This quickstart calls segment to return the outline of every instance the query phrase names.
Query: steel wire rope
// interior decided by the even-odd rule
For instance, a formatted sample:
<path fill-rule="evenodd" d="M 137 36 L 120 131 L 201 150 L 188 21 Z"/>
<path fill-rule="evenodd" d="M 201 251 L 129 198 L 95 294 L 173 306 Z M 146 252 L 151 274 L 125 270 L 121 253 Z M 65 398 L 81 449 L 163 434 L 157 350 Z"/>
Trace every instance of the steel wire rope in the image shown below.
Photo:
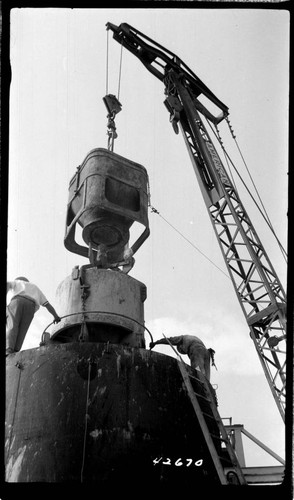
<path fill-rule="evenodd" d="M 151 205 L 149 205 L 151 209 L 152 212 L 157 214 L 158 215 L 173 229 L 184 239 L 195 249 L 204 257 L 215 267 L 221 272 L 229 279 L 231 278 L 219 267 L 206 255 L 195 245 L 185 236 L 159 213 L 159 211 Z"/>
<path fill-rule="evenodd" d="M 108 95 L 109 77 L 109 32 L 107 29 L 107 34 L 106 53 L 106 95 Z M 123 44 L 121 44 L 120 57 L 119 69 L 118 82 L 118 95 L 117 99 L 119 100 L 120 92 L 121 81 L 122 69 L 122 58 L 123 48 Z"/>
<path fill-rule="evenodd" d="M 248 174 L 256 193 L 266 216 L 268 221 L 269 227 L 271 227 L 274 232 L 274 230 L 270 218 L 265 207 L 258 191 L 257 187 L 251 174 L 246 161 L 239 146 L 236 136 L 234 133 L 230 123 L 228 119 L 225 119 L 227 123 L 233 139 L 235 143 L 241 158 Z M 277 240 L 278 244 L 282 246 L 279 247 L 286 253 L 284 249 L 278 239 Z"/>
<path fill-rule="evenodd" d="M 18 402 L 18 397 L 20 385 L 20 380 L 23 368 L 23 365 L 19 362 L 18 361 L 15 365 L 19 370 L 19 374 L 17 383 L 17 387 L 16 391 L 14 408 L 13 413 L 12 422 L 10 428 L 9 441 L 7 455 L 8 457 L 10 452 L 11 446 L 13 433 L 15 420 L 16 415 L 16 411 Z"/>
<path fill-rule="evenodd" d="M 123 44 L 121 44 L 120 59 L 119 73 L 118 86 L 118 102 L 119 100 L 120 93 L 121 77 L 122 61 L 122 54 L 123 48 Z"/>
<path fill-rule="evenodd" d="M 259 211 L 266 223 L 269 228 L 273 234 L 279 246 L 285 262 L 287 262 L 287 253 L 284 248 L 278 237 L 268 216 L 266 212 L 264 214 L 261 209 L 256 200 L 250 191 L 244 180 L 241 175 L 238 171 L 226 149 L 221 145 L 225 155 L 228 159 L 235 171 L 240 180 L 243 185 Z M 218 137 L 216 133 L 209 122 L 208 122 L 211 129 L 217 140 L 220 142 Z"/>
<path fill-rule="evenodd" d="M 231 127 L 231 126 L 227 120 L 227 122 L 230 130 L 235 143 L 239 153 L 241 157 L 248 174 L 257 195 L 261 205 L 264 211 L 264 215 L 263 216 L 266 221 L 268 226 L 272 232 L 277 242 L 286 263 L 287 261 L 287 253 L 279 239 L 275 231 L 272 223 L 264 205 L 260 195 L 251 174 L 244 157 L 242 153 L 236 138 Z M 247 191 L 249 192 L 248 188 L 246 187 Z M 261 213 L 262 213 L 260 209 L 259 207 L 260 214 Z M 256 205 L 258 204 L 255 201 Z"/>
<path fill-rule="evenodd" d="M 272 226 L 272 224 L 270 220 L 270 218 L 263 203 L 253 178 L 251 175 L 250 171 L 237 141 L 236 135 L 235 134 L 227 117 L 226 120 L 227 123 L 233 139 L 237 147 L 239 153 L 242 159 L 244 165 L 246 169 L 253 186 L 266 216 L 270 225 Z"/>
<path fill-rule="evenodd" d="M 107 39 L 106 46 L 107 44 L 106 51 L 106 95 L 108 95 L 108 77 L 109 59 L 109 32 L 107 29 L 106 35 Z"/>
<path fill-rule="evenodd" d="M 91 366 L 90 359 L 89 360 L 88 370 L 87 389 L 86 407 L 85 414 L 85 427 L 84 431 L 83 448 L 82 464 L 81 471 L 81 483 L 83 483 L 83 476 L 85 460 L 86 440 L 87 435 L 88 419 L 88 413 L 89 397 L 90 377 Z"/>
<path fill-rule="evenodd" d="M 117 137 L 115 124 L 114 121 L 116 115 L 118 111 L 113 109 L 108 116 L 109 119 L 108 124 L 108 149 L 113 151 L 114 143 L 114 139 Z M 116 97 L 112 96 L 108 93 L 109 81 L 109 30 L 107 30 L 107 38 L 106 61 L 106 97 Z M 117 100 L 119 105 L 121 106 L 119 102 L 120 91 L 121 81 L 122 59 L 122 54 L 123 44 L 121 44 L 120 55 L 119 72 L 118 79 Z M 112 132 L 109 131 L 110 123 L 111 120 L 111 126 Z"/>
<path fill-rule="evenodd" d="M 152 343 L 153 341 L 153 337 L 149 329 L 143 324 L 139 322 L 133 318 L 131 318 L 121 313 L 118 313 L 106 311 L 99 311 L 95 310 L 93 311 L 86 311 L 86 314 L 96 313 L 105 314 L 110 314 L 113 316 L 118 316 L 123 317 L 132 321 L 136 323 L 147 331 L 150 336 Z M 47 325 L 43 331 L 41 335 L 41 343 L 45 342 L 44 341 L 44 335 L 46 332 L 47 328 L 48 328 L 55 322 L 53 321 Z M 62 319 L 71 316 L 80 314 L 84 314 L 80 310 L 79 312 L 72 313 L 65 315 L 59 317 Z"/>

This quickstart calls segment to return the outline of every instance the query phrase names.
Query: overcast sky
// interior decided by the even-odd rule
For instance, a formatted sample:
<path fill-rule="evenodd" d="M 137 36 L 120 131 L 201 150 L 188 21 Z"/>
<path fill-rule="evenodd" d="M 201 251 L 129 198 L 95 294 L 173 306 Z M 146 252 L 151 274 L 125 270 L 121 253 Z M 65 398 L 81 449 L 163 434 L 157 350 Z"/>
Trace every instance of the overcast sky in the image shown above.
<path fill-rule="evenodd" d="M 40 287 L 54 306 L 56 286 L 71 273 L 73 266 L 87 264 L 87 260 L 66 250 L 63 243 L 69 181 L 90 150 L 99 147 L 107 148 L 107 112 L 102 99 L 107 92 L 117 95 L 121 46 L 109 34 L 108 85 L 106 90 L 107 21 L 117 24 L 127 22 L 179 56 L 230 110 L 230 119 L 240 147 L 279 238 L 287 246 L 287 200 L 289 19 L 287 11 L 242 9 L 217 10 L 213 9 L 26 9 L 13 9 L 11 16 L 11 60 L 9 200 L 8 257 L 8 280 L 20 275 L 26 276 Z M 221 417 L 231 417 L 280 455 L 284 454 L 283 424 L 266 381 L 231 281 L 158 215 L 149 212 L 151 235 L 135 256 L 136 263 L 130 275 L 146 284 L 145 321 L 155 340 L 164 335 L 195 334 L 216 351 L 217 372 L 213 367 L 211 381 L 216 386 Z M 118 136 L 114 148 L 115 152 L 143 165 L 148 170 L 152 204 L 160 214 L 225 273 L 225 266 L 182 136 L 174 134 L 165 106 L 163 84 L 147 71 L 136 57 L 124 50 L 119 98 L 123 107 L 116 119 Z M 282 282 L 286 287 L 286 265 L 274 239 L 246 192 L 239 186 L 241 198 Z M 24 349 L 38 346 L 43 331 L 53 318 L 42 307 L 35 317 L 23 345 Z M 245 437 L 244 442 L 248 465 L 277 465 L 276 461 L 249 444 Z M 221 123 L 220 130 L 229 153 L 245 180 L 249 182 L 243 163 L 225 125 Z M 170 349 L 157 347 L 157 351 L 173 355 Z"/>

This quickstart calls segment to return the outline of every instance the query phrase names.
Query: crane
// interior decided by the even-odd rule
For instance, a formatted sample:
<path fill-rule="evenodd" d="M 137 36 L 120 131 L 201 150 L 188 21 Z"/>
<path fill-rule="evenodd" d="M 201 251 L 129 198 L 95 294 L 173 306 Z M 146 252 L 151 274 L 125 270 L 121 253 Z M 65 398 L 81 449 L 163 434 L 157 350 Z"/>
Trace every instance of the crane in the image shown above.
<path fill-rule="evenodd" d="M 233 183 L 228 174 L 207 129 L 206 122 L 218 131 L 218 124 L 223 120 L 228 121 L 229 110 L 180 58 L 127 23 L 123 23 L 118 26 L 108 22 L 105 29 L 112 31 L 114 39 L 138 58 L 149 71 L 164 84 L 165 99 L 164 103 L 170 115 L 170 120 L 176 133 L 181 129 L 200 188 L 230 277 L 239 302 L 247 322 L 250 334 L 273 396 L 281 416 L 285 422 L 286 386 L 286 294 Z M 217 114 L 210 111 L 201 101 L 203 97 L 217 109 Z"/>

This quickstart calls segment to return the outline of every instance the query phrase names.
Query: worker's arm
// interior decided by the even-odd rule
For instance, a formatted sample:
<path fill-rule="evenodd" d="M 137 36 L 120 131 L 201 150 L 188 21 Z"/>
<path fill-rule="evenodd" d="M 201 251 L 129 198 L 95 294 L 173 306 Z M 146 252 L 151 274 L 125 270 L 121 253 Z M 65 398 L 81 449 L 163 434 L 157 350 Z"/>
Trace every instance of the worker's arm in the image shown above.
<path fill-rule="evenodd" d="M 178 337 L 174 337 L 164 338 L 160 339 L 154 342 L 150 342 L 149 346 L 151 350 L 155 345 L 162 344 L 168 344 L 177 345 L 181 342 L 182 338 L 182 336 L 176 336 Z"/>
<path fill-rule="evenodd" d="M 61 321 L 61 319 L 58 315 L 53 306 L 48 302 L 47 302 L 42 305 L 47 309 L 49 313 L 51 313 L 54 318 L 54 323 L 57 323 Z"/>

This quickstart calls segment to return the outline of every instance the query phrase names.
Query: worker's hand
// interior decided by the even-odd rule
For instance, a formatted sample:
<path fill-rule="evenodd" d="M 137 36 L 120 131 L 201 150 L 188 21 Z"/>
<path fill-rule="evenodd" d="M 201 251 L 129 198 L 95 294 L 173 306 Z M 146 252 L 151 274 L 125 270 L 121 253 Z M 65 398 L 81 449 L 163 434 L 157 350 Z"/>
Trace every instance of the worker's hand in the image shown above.
<path fill-rule="evenodd" d="M 149 347 L 151 350 L 155 345 L 155 343 L 154 342 L 150 342 Z"/>
<path fill-rule="evenodd" d="M 133 252 L 131 248 L 127 248 L 124 252 L 123 256 L 125 261 L 127 261 L 131 260 L 132 256 L 133 256 Z"/>
<path fill-rule="evenodd" d="M 55 324 L 60 322 L 61 320 L 62 319 L 58 316 L 56 317 L 55 318 L 53 322 Z"/>

